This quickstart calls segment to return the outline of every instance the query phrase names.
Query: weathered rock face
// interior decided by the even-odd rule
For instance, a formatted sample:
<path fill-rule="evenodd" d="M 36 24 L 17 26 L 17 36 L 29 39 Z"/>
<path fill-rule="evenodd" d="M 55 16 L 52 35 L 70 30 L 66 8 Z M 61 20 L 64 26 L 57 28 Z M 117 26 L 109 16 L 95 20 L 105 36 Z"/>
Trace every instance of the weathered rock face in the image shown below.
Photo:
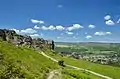
<path fill-rule="evenodd" d="M 16 35 L 16 32 L 12 30 L 8 30 L 4 29 L 5 34 L 6 36 L 6 40 L 10 42 L 13 42 L 14 38 L 14 35 Z"/>
<path fill-rule="evenodd" d="M 30 48 L 31 47 L 35 49 L 40 49 L 46 47 L 54 50 L 54 41 L 52 40 L 44 40 L 43 38 L 39 38 L 33 39 L 29 36 L 26 35 L 24 36 L 16 34 L 16 32 L 12 30 L 8 30 L 4 29 L 5 30 L 0 29 L 0 39 L 2 39 L 2 40 L 10 42 L 18 46 L 26 46 Z"/>
<path fill-rule="evenodd" d="M 14 42 L 13 43 L 18 46 L 21 46 L 25 43 L 23 42 L 24 36 L 20 35 L 19 35 L 15 35 L 14 38 Z"/>
<path fill-rule="evenodd" d="M 54 45 L 55 47 L 54 42 L 53 40 L 48 40 L 47 43 L 48 44 L 50 49 L 54 50 Z"/>
<path fill-rule="evenodd" d="M 43 42 L 43 39 L 38 38 L 34 39 L 33 40 L 33 45 L 32 43 L 33 47 L 34 48 L 38 49 L 43 48 L 43 44 L 42 46 Z"/>
<path fill-rule="evenodd" d="M 32 44 L 32 38 L 29 36 L 24 36 L 23 43 L 24 41 L 24 45 L 28 46 L 30 48 Z"/>
<path fill-rule="evenodd" d="M 0 39 L 4 40 L 5 41 L 6 40 L 6 36 L 4 30 L 0 29 Z"/>

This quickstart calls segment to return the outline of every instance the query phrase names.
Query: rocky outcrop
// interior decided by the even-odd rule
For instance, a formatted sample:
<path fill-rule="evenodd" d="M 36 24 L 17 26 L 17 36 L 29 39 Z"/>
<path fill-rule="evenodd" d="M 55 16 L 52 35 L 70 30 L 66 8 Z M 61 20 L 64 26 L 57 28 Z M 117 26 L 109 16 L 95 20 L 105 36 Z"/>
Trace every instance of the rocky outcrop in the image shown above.
<path fill-rule="evenodd" d="M 1 29 L 0 30 L 0 39 L 5 41 L 6 39 L 5 31 Z"/>
<path fill-rule="evenodd" d="M 24 35 L 19 35 L 14 31 L 12 30 L 0 29 L 0 39 L 2 39 L 2 40 L 10 42 L 16 45 L 17 46 L 26 46 L 30 48 L 39 49 L 41 49 L 45 47 L 49 48 L 54 50 L 54 41 L 52 40 L 44 40 L 43 38 L 39 38 L 33 39 L 29 36 L 26 35 L 22 36 Z"/>
<path fill-rule="evenodd" d="M 50 46 L 48 47 L 54 50 L 55 44 L 54 46 L 54 41 L 52 40 L 48 40 L 48 43 L 46 43 Z"/>
<path fill-rule="evenodd" d="M 5 34 L 6 36 L 6 40 L 10 42 L 13 42 L 14 37 L 16 34 L 16 32 L 12 30 L 8 30 L 4 29 Z"/>
<path fill-rule="evenodd" d="M 32 43 L 33 41 L 32 47 L 38 49 L 39 49 L 43 48 L 44 40 L 40 38 L 35 38 L 37 39 L 33 39 Z"/>
<path fill-rule="evenodd" d="M 31 37 L 26 35 L 25 37 L 24 35 L 23 41 L 25 46 L 28 46 L 30 48 L 32 45 L 32 38 Z"/>

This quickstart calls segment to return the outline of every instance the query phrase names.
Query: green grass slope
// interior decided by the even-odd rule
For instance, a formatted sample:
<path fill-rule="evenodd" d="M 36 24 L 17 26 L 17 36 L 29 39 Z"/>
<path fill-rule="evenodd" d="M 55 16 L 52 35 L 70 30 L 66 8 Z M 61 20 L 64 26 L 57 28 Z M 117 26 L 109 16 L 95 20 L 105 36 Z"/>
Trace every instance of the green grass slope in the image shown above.
<path fill-rule="evenodd" d="M 120 67 L 116 67 L 107 65 L 103 65 L 89 62 L 83 60 L 79 60 L 67 57 L 63 57 L 56 53 L 51 53 L 53 52 L 49 53 L 45 53 L 48 55 L 58 60 L 64 60 L 66 64 L 72 65 L 78 67 L 86 69 L 91 70 L 98 73 L 103 75 L 108 76 L 114 79 L 120 79 Z"/>
<path fill-rule="evenodd" d="M 15 46 L 12 44 L 5 42 L 0 42 L 0 79 L 47 79 L 48 76 L 50 72 L 55 70 L 62 69 L 61 71 L 61 75 L 62 79 L 102 79 L 102 78 L 95 76 L 89 73 L 86 73 L 82 71 L 79 71 L 65 67 L 66 68 L 61 68 L 58 64 L 54 62 L 40 54 L 38 52 L 28 48 L 23 47 L 19 47 Z M 45 50 L 45 52 L 50 53 L 50 51 Z"/>
<path fill-rule="evenodd" d="M 84 71 L 81 71 L 69 68 L 65 68 L 62 72 L 64 79 L 104 79 L 102 78 L 99 77 Z"/>
<path fill-rule="evenodd" d="M 9 43 L 5 42 L 0 42 L 0 63 L 1 61 L 0 66 L 1 64 L 0 71 L 0 77 L 1 77 L 0 79 L 10 79 L 11 77 L 14 78 L 18 78 L 16 77 L 20 78 L 35 79 L 35 78 L 40 79 L 45 79 L 45 78 L 47 74 L 48 73 L 52 70 L 57 69 L 58 67 L 57 63 L 55 63 L 48 59 L 43 56 L 37 52 L 31 49 L 27 48 L 17 47 Z"/>

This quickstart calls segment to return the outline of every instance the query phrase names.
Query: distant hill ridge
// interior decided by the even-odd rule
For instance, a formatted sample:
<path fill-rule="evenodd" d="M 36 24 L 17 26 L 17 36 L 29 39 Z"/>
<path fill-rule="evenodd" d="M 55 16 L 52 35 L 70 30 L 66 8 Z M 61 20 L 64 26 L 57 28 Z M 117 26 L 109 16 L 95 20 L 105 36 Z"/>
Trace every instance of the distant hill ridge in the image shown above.
<path fill-rule="evenodd" d="M 120 45 L 120 43 L 115 43 L 103 42 L 55 42 L 56 45 L 115 45 L 113 44 L 117 45 Z"/>
<path fill-rule="evenodd" d="M 18 46 L 26 46 L 30 48 L 38 49 L 46 47 L 54 50 L 54 41 L 52 40 L 45 40 L 42 38 L 37 38 L 33 39 L 29 36 L 25 35 L 18 35 L 15 31 L 6 29 L 0 29 L 0 40 L 7 41 L 12 43 Z"/>

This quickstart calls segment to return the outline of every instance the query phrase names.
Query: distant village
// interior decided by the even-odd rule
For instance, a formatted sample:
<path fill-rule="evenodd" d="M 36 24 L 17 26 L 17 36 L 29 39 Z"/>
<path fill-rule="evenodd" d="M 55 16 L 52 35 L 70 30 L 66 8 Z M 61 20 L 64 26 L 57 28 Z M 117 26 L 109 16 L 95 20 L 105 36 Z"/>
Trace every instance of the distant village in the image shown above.
<path fill-rule="evenodd" d="M 108 55 L 100 54 L 90 54 L 86 53 L 88 54 L 84 53 L 70 52 L 60 52 L 60 55 L 63 56 L 71 57 L 76 59 L 80 59 L 88 61 L 95 63 L 97 63 L 107 65 L 115 64 L 120 65 L 120 56 L 116 53 L 113 51 L 113 54 Z M 109 52 L 111 52 L 110 50 Z M 107 52 L 107 51 L 106 50 L 106 52 Z"/>

